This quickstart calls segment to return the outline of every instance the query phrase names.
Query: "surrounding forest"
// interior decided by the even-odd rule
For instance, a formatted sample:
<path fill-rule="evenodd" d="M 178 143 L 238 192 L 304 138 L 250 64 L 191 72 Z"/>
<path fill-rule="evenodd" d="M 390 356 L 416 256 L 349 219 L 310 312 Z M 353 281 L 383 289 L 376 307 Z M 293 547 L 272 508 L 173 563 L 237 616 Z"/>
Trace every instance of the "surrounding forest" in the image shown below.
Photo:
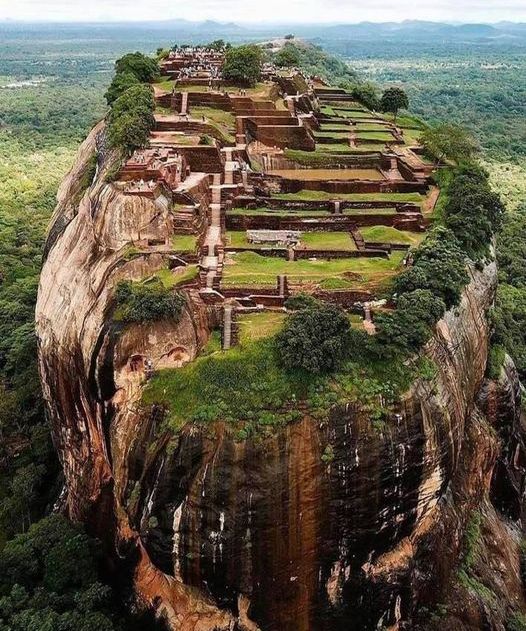
<path fill-rule="evenodd" d="M 104 94 L 112 78 L 114 59 L 135 48 L 150 53 L 160 46 L 174 43 L 166 32 L 150 32 L 128 29 L 39 28 L 18 30 L 14 26 L 0 32 L 0 295 L 0 630 L 55 629 L 73 630 L 133 628 L 113 605 L 112 591 L 98 565 L 97 543 L 57 516 L 45 517 L 59 499 L 60 475 L 44 413 L 37 372 L 33 316 L 45 230 L 54 206 L 57 187 L 73 160 L 77 147 L 93 123 L 107 112 Z M 371 41 L 335 47 L 358 75 L 383 87 L 401 86 L 408 92 L 411 111 L 428 121 L 453 121 L 469 128 L 484 149 L 484 164 L 509 209 L 498 244 L 502 280 L 494 313 L 496 357 L 512 348 L 522 375 L 526 377 L 526 239 L 526 84 L 526 49 L 503 45 L 486 48 L 476 45 L 383 44 Z M 342 64 L 327 63 L 323 56 L 309 55 L 308 70 L 345 78 Z M 75 569 L 83 567 L 81 582 Z"/>

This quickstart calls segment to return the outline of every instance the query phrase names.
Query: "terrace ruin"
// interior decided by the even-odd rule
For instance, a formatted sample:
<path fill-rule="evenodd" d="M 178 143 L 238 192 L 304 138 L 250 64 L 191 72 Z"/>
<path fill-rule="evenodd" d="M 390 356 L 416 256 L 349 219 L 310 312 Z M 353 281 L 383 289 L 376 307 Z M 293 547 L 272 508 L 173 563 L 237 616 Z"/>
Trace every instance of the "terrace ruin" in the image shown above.
<path fill-rule="evenodd" d="M 425 160 L 415 138 L 415 130 L 398 126 L 380 114 L 367 109 L 344 90 L 333 88 L 296 70 L 285 72 L 266 64 L 261 82 L 249 90 L 226 84 L 222 76 L 223 54 L 204 47 L 172 51 L 161 64 L 162 77 L 153 85 L 157 109 L 149 149 L 136 151 L 123 167 L 116 183 L 129 195 L 147 195 L 171 214 L 170 231 L 164 244 L 139 244 L 142 250 L 153 247 L 167 255 L 167 268 L 160 276 L 167 286 L 193 287 L 207 304 L 215 305 L 228 314 L 228 333 L 222 336 L 231 346 L 236 316 L 246 310 L 281 310 L 288 296 L 303 292 L 340 304 L 370 321 L 370 304 L 381 296 L 389 280 L 411 261 L 407 251 L 420 242 L 428 225 L 439 193 L 431 181 L 432 165 Z"/>

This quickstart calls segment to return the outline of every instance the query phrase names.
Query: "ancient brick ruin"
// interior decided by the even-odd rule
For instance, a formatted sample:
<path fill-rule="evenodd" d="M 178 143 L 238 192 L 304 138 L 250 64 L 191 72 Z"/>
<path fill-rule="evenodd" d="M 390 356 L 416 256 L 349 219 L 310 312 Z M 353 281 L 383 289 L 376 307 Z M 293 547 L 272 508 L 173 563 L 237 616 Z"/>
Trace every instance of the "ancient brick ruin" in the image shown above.
<path fill-rule="evenodd" d="M 410 129 L 404 130 L 377 113 L 368 110 L 343 89 L 332 88 L 319 79 L 305 76 L 298 70 L 284 71 L 265 64 L 262 82 L 249 90 L 230 85 L 222 77 L 223 53 L 198 47 L 172 51 L 161 64 L 162 80 L 153 85 L 157 107 L 149 149 L 136 151 L 121 169 L 117 184 L 126 194 L 148 196 L 163 208 L 172 208 L 173 234 L 163 243 L 138 243 L 141 252 L 150 247 L 167 258 L 168 268 L 180 274 L 182 266 L 195 266 L 195 274 L 185 274 L 180 286 L 195 287 L 206 304 L 235 306 L 227 321 L 234 322 L 237 311 L 282 307 L 287 296 L 304 291 L 341 304 L 370 319 L 370 302 L 376 298 L 385 281 L 409 262 L 403 254 L 418 241 L 428 225 L 438 192 L 430 183 L 431 165 L 425 161 Z M 371 274 L 359 274 L 353 268 L 357 259 L 371 259 Z M 177 235 L 195 236 L 195 245 L 183 251 L 177 245 Z M 340 261 L 336 276 L 322 271 L 336 261 Z M 303 273 L 302 262 L 321 269 L 311 275 Z M 298 235 L 295 239 L 275 238 L 280 233 Z M 374 269 L 373 261 L 385 261 L 378 274 Z M 253 274 L 248 256 L 256 257 Z M 235 337 L 227 333 L 228 346 Z M 388 240 L 391 233 L 401 238 Z"/>

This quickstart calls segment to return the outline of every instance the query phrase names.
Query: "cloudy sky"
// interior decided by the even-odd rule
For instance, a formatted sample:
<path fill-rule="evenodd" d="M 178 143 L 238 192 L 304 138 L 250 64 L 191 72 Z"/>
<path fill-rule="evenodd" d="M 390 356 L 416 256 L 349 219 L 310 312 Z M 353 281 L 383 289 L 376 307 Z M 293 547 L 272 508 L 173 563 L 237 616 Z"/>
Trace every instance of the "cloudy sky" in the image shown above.
<path fill-rule="evenodd" d="M 62 21 L 150 20 L 183 18 L 190 20 L 209 19 L 249 23 L 322 22 L 399 21 L 406 19 L 415 19 L 458 22 L 497 22 L 502 20 L 526 21 L 526 0 L 435 0 L 418 3 L 414 0 L 332 0 L 81 0 L 0 0 L 0 19 Z"/>

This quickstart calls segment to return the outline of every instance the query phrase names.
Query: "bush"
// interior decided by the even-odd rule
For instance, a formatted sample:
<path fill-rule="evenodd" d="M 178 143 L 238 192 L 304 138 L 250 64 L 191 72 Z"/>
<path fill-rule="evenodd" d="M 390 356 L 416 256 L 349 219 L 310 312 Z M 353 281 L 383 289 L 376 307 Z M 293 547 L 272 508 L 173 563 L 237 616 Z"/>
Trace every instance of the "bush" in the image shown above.
<path fill-rule="evenodd" d="M 428 233 L 427 237 L 415 252 L 413 266 L 398 276 L 394 282 L 394 292 L 398 295 L 420 289 L 430 290 L 432 294 L 442 299 L 448 309 L 459 303 L 462 290 L 468 279 L 466 268 L 465 256 L 452 232 L 442 227 L 436 227 Z"/>
<path fill-rule="evenodd" d="M 233 47 L 226 52 L 223 68 L 223 77 L 225 80 L 241 86 L 253 86 L 261 79 L 262 51 L 258 46 L 252 45 L 245 45 L 237 47 Z"/>
<path fill-rule="evenodd" d="M 447 191 L 448 198 L 444 208 L 444 223 L 455 235 L 461 246 L 470 257 L 476 260 L 487 253 L 493 235 L 501 226 L 505 208 L 498 194 L 492 191 L 486 177 L 482 171 L 461 169 L 455 173 Z"/>
<path fill-rule="evenodd" d="M 351 89 L 352 96 L 366 107 L 372 110 L 378 110 L 380 107 L 380 103 L 375 86 L 370 83 L 366 83 L 353 86 Z"/>
<path fill-rule="evenodd" d="M 381 350 L 392 355 L 400 353 L 405 354 L 413 354 L 427 342 L 431 335 L 433 325 L 438 321 L 445 311 L 445 304 L 442 299 L 434 296 L 432 292 L 426 289 L 417 289 L 411 292 L 404 294 L 399 298 L 396 310 L 392 313 L 378 315 L 375 321 L 377 328 L 377 335 L 374 341 L 380 345 Z"/>
<path fill-rule="evenodd" d="M 289 316 L 283 328 L 276 336 L 275 341 L 278 358 L 281 365 L 288 369 L 295 369 L 300 368 L 313 373 L 335 370 L 348 355 L 350 340 L 350 323 L 345 313 L 338 307 L 328 304 L 319 304 L 301 310 Z"/>
<path fill-rule="evenodd" d="M 180 320 L 185 302 L 184 298 L 179 294 L 164 288 L 161 283 L 146 284 L 123 281 L 118 284 L 116 292 L 116 300 L 117 304 L 116 319 L 127 323 L 142 323 L 167 319 Z"/>
<path fill-rule="evenodd" d="M 201 134 L 199 141 L 199 145 L 206 146 L 210 146 L 214 144 L 214 140 L 210 135 L 204 134 L 202 136 Z"/>
<path fill-rule="evenodd" d="M 284 304 L 287 309 L 295 311 L 311 307 L 314 307 L 320 304 L 320 301 L 319 301 L 311 295 L 303 293 L 288 297 Z"/>
<path fill-rule="evenodd" d="M 433 126 L 427 127 L 422 133 L 420 140 L 427 152 L 439 162 L 446 158 L 448 158 L 458 163 L 467 160 L 471 160 L 476 152 L 479 150 L 479 146 L 469 133 L 459 125 L 452 123 L 442 123 Z"/>

